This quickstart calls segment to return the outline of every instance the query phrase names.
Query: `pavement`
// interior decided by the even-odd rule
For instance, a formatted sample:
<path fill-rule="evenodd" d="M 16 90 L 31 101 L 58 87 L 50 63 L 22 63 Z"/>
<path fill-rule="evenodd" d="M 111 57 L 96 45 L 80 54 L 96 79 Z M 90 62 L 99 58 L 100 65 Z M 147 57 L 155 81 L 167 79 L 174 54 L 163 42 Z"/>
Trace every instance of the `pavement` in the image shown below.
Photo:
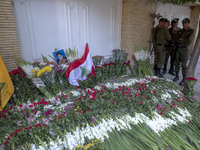
<path fill-rule="evenodd" d="M 194 89 L 194 98 L 200 102 L 200 68 L 199 70 L 200 66 L 200 56 L 195 70 L 195 74 L 194 78 L 195 78 L 199 81 L 197 81 L 195 86 Z M 176 82 L 177 84 L 180 88 L 182 91 L 183 87 L 181 86 L 179 86 L 179 84 L 182 80 L 182 74 L 180 70 L 179 76 L 179 80 Z M 171 79 L 172 80 L 175 76 L 172 75 L 167 72 L 168 73 L 164 75 L 164 78 L 169 79 Z M 168 71 L 169 69 L 169 65 L 168 63 L 167 70 Z"/>
<path fill-rule="evenodd" d="M 195 74 L 195 78 L 198 79 L 198 80 L 194 88 L 195 92 L 194 98 L 198 100 L 200 103 L 200 68 L 199 70 L 200 66 L 200 56 L 199 59 L 196 69 Z"/>

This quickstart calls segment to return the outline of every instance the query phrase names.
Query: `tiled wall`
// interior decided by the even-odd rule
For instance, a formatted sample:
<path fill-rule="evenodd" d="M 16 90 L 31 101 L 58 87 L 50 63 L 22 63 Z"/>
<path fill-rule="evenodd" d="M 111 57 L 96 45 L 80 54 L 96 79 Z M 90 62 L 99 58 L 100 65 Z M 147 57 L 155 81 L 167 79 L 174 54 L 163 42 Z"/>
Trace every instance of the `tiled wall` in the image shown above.
<path fill-rule="evenodd" d="M 156 3 L 152 0 L 123 0 L 122 13 L 122 32 L 121 43 L 121 47 L 127 51 L 129 55 L 128 58 L 132 63 L 132 56 L 134 52 L 135 47 L 140 47 L 138 48 L 147 47 L 149 48 L 149 43 L 151 35 L 151 31 L 153 27 L 154 18 L 150 15 L 154 13 L 155 13 L 156 5 Z"/>

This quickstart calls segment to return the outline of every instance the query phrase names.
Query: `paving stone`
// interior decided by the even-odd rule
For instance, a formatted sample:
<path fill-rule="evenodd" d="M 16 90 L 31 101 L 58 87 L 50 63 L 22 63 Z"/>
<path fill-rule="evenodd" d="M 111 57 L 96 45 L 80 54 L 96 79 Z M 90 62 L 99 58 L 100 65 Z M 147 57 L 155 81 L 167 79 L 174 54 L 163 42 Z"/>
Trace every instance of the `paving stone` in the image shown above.
<path fill-rule="evenodd" d="M 4 145 L 2 145 L 4 144 L 0 145 L 0 150 L 4 150 Z"/>
<path fill-rule="evenodd" d="M 194 98 L 200 102 L 200 70 L 197 68 L 200 68 L 200 57 L 199 60 L 197 64 L 195 72 L 195 76 L 194 77 L 198 80 L 194 88 Z M 167 71 L 167 74 L 166 74 L 163 76 L 167 79 L 171 79 L 171 80 L 176 76 L 173 76 L 169 74 L 168 73 Z M 179 77 L 180 77 L 178 81 L 176 83 L 177 85 L 181 82 L 182 78 L 182 73 L 180 70 Z M 167 70 L 168 71 L 169 71 L 169 65 L 168 63 Z M 182 91 L 183 87 L 179 86 Z"/>

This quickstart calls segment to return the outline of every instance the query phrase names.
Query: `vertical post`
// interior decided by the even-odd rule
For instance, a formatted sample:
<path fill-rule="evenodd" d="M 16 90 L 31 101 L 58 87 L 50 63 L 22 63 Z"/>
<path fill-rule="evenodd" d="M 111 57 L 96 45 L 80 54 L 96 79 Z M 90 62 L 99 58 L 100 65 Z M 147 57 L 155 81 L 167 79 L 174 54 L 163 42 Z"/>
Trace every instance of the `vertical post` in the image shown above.
<path fill-rule="evenodd" d="M 188 67 L 187 73 L 187 77 L 194 77 L 196 66 L 197 65 L 200 54 L 200 27 L 199 25 L 199 29 L 197 38 L 192 52 L 190 60 Z M 184 93 L 187 87 L 185 83 L 184 87 L 184 91 L 183 89 Z"/>

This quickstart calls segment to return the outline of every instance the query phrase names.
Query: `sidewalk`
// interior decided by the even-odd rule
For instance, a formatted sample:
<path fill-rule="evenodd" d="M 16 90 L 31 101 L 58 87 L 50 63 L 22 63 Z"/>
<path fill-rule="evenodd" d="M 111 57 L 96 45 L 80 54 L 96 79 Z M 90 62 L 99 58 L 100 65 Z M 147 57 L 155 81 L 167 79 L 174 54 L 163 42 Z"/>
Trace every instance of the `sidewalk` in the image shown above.
<path fill-rule="evenodd" d="M 194 98 L 198 100 L 200 103 L 200 69 L 199 71 L 200 65 L 200 57 L 196 68 L 195 74 L 195 78 L 198 80 L 194 88 L 195 92 L 195 94 Z"/>
<path fill-rule="evenodd" d="M 200 65 L 200 59 L 199 57 L 198 63 L 195 70 L 195 74 L 194 78 L 196 78 L 198 80 L 194 88 L 195 93 L 194 98 L 200 102 L 200 69 L 199 71 Z M 171 80 L 176 76 L 173 76 L 169 74 L 168 73 L 168 71 L 167 74 L 166 74 L 163 76 L 167 79 L 171 79 Z M 180 71 L 180 77 L 178 81 L 176 82 L 177 84 L 178 86 L 181 81 L 182 79 L 182 74 Z M 169 71 L 169 63 L 167 67 L 168 70 L 166 70 Z M 182 88 L 180 85 L 181 89 L 182 89 Z"/>

